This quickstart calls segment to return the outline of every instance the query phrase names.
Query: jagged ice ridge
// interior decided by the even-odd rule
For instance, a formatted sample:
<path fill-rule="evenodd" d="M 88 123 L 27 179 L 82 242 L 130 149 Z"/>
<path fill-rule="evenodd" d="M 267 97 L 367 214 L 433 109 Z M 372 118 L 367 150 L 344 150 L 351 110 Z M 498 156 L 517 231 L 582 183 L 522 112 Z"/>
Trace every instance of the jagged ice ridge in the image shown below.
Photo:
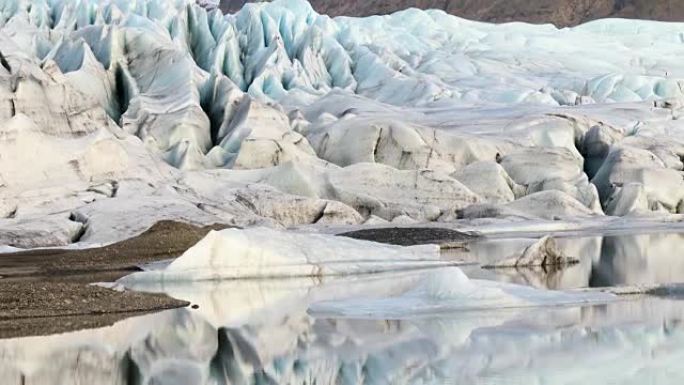
<path fill-rule="evenodd" d="M 232 16 L 209 11 L 188 0 L 92 1 L 12 0 L 0 5 L 0 154 L 0 231 L 2 243 L 18 246 L 61 245 L 77 241 L 108 242 L 134 235 L 158 219 L 176 219 L 199 223 L 264 224 L 275 226 L 431 221 L 486 218 L 515 219 L 572 219 L 614 215 L 676 214 L 684 212 L 684 131 L 679 121 L 683 97 L 683 36 L 680 24 L 606 19 L 569 29 L 514 23 L 499 25 L 467 21 L 438 11 L 408 10 L 381 17 L 332 19 L 315 13 L 307 2 L 294 0 L 249 4 Z"/>

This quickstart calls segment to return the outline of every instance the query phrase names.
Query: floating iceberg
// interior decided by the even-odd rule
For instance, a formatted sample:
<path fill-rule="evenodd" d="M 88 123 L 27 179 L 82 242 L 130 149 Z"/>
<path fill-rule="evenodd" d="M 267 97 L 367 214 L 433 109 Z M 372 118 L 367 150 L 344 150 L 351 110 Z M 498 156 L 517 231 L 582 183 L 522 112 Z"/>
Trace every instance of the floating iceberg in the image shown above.
<path fill-rule="evenodd" d="M 332 275 L 346 275 L 431 267 L 448 266 L 457 262 L 441 260 L 439 245 L 427 245 L 402 247 L 327 235 L 289 232 L 257 227 L 248 229 L 228 229 L 220 231 L 213 231 L 165 268 L 135 273 L 119 280 L 123 285 L 143 281 L 211 280 L 227 279 L 291 277 L 316 277 Z"/>
<path fill-rule="evenodd" d="M 358 298 L 343 300 L 318 302 L 311 305 L 309 313 L 317 317 L 336 317 L 390 319 L 438 314 L 452 312 L 493 309 L 522 308 L 544 306 L 574 306 L 609 302 L 617 299 L 614 295 L 603 293 L 566 292 L 542 290 L 520 285 L 481 280 L 471 280 L 457 267 L 439 269 L 427 275 L 413 288 L 400 295 L 386 298 Z"/>
<path fill-rule="evenodd" d="M 192 286 L 186 287 L 188 282 L 234 279 L 299 277 L 316 277 L 350 275 L 418 269 L 435 268 L 430 274 L 423 274 L 415 284 L 385 298 L 345 296 L 334 301 L 319 301 L 311 306 L 311 312 L 319 316 L 361 316 L 394 318 L 399 316 L 429 314 L 466 310 L 477 310 L 497 308 L 520 308 L 540 306 L 577 305 L 611 301 L 616 298 L 612 294 L 547 291 L 519 285 L 480 280 L 471 280 L 455 265 L 461 262 L 441 260 L 439 246 L 431 245 L 401 247 L 328 235 L 287 232 L 263 228 L 215 230 L 170 264 L 123 277 L 118 282 L 121 286 L 143 290 L 169 292 L 185 300 L 184 292 L 194 298 Z M 303 287 L 299 291 L 304 294 L 309 290 Z"/>

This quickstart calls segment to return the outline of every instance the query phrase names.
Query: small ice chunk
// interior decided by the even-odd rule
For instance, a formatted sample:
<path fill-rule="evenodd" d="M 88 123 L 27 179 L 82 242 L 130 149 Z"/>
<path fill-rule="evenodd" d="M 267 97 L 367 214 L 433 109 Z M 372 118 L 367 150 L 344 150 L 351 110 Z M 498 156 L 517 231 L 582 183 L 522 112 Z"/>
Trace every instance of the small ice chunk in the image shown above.
<path fill-rule="evenodd" d="M 310 306 L 309 313 L 317 317 L 339 317 L 385 319 L 397 317 L 417 316 L 449 312 L 546 306 L 574 306 L 595 303 L 602 303 L 614 300 L 616 296 L 606 293 L 565 292 L 536 289 L 526 286 L 482 280 L 471 280 L 457 267 L 440 268 L 424 276 L 415 287 L 398 296 L 382 298 L 360 298 L 332 301 L 321 301 Z"/>
<path fill-rule="evenodd" d="M 486 268 L 529 267 L 536 266 L 546 267 L 550 266 L 567 265 L 580 262 L 577 258 L 565 255 L 560 247 L 558 247 L 554 239 L 549 236 L 544 236 L 533 244 L 526 247 L 520 255 L 507 258 L 493 264 L 482 266 Z"/>

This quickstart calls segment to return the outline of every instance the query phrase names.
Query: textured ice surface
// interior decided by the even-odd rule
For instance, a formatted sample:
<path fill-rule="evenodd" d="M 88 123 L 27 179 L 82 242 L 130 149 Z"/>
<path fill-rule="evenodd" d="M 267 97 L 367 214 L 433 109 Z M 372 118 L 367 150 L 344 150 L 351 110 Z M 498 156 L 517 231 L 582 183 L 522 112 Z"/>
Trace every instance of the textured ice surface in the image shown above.
<path fill-rule="evenodd" d="M 249 5 L 233 16 L 206 11 L 189 0 L 5 0 L 0 3 L 0 243 L 24 247 L 109 242 L 135 235 L 160 219 L 270 227 L 428 221 L 457 222 L 452 226 L 489 233 L 566 231 L 601 227 L 678 226 L 684 207 L 684 165 L 682 24 L 602 19 L 569 30 L 515 23 L 500 25 L 470 22 L 438 11 L 410 10 L 384 17 L 331 19 L 317 14 L 302 0 L 285 0 Z M 356 281 L 319 279 L 291 280 L 170 282 L 161 270 L 129 285 L 171 293 L 201 306 L 136 319 L 104 329 L 46 338 L 20 339 L 0 342 L 0 376 L 4 383 L 128 383 L 162 384 L 271 383 L 363 384 L 487 383 L 504 379 L 530 383 L 681 383 L 682 305 L 666 301 L 617 302 L 597 307 L 474 311 L 475 306 L 578 304 L 574 296 L 464 278 L 460 273 L 437 276 L 356 277 Z M 252 240 L 207 241 L 168 267 L 174 280 L 200 266 L 197 277 L 210 278 L 221 274 L 270 275 L 355 272 L 397 267 L 444 263 L 411 259 L 404 248 L 328 242 L 329 237 L 304 235 L 294 243 L 278 242 L 292 233 L 261 230 Z M 572 255 L 597 256 L 604 245 L 616 258 L 628 255 L 646 267 L 624 271 L 621 264 L 600 260 L 597 271 L 614 270 L 615 282 L 661 280 L 678 262 L 667 254 L 669 241 L 654 237 L 631 242 L 587 240 L 575 244 Z M 360 311 L 367 305 L 398 318 L 434 311 L 430 304 L 470 310 L 451 317 L 387 320 L 320 319 L 305 312 L 311 304 L 345 305 L 339 313 Z M 652 241 L 655 250 L 632 253 Z M 661 256 L 657 264 L 647 263 L 651 254 Z"/>
<path fill-rule="evenodd" d="M 305 0 L 286 0 L 249 4 L 232 16 L 206 10 L 190 0 L 80 0 L 76 1 L 8 0 L 0 6 L 0 149 L 4 160 L 0 165 L 0 227 L 14 233 L 2 243 L 22 247 L 60 245 L 76 242 L 109 242 L 135 235 L 161 218 L 201 223 L 282 226 L 335 223 L 453 221 L 459 219 L 597 219 L 604 215 L 665 217 L 684 211 L 684 137 L 680 116 L 684 105 L 681 24 L 622 20 L 602 20 L 571 28 L 513 23 L 499 25 L 467 21 L 438 11 L 409 10 L 382 17 L 332 19 L 315 13 Z M 40 219 L 49 215 L 56 236 L 41 240 L 33 235 L 45 231 Z"/>

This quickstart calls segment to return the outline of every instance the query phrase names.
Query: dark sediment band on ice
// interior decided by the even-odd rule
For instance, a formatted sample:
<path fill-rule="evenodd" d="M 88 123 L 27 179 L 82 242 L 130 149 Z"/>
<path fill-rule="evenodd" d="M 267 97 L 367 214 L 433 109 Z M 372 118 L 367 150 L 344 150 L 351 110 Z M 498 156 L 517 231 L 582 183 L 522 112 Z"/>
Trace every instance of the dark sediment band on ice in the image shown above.
<path fill-rule="evenodd" d="M 466 242 L 476 238 L 478 236 L 449 229 L 430 227 L 383 227 L 379 228 L 364 229 L 342 233 L 337 235 L 356 239 L 372 241 L 382 243 L 406 246 L 429 244 L 437 244 L 444 248 L 450 248 L 459 245 L 465 245 Z"/>

